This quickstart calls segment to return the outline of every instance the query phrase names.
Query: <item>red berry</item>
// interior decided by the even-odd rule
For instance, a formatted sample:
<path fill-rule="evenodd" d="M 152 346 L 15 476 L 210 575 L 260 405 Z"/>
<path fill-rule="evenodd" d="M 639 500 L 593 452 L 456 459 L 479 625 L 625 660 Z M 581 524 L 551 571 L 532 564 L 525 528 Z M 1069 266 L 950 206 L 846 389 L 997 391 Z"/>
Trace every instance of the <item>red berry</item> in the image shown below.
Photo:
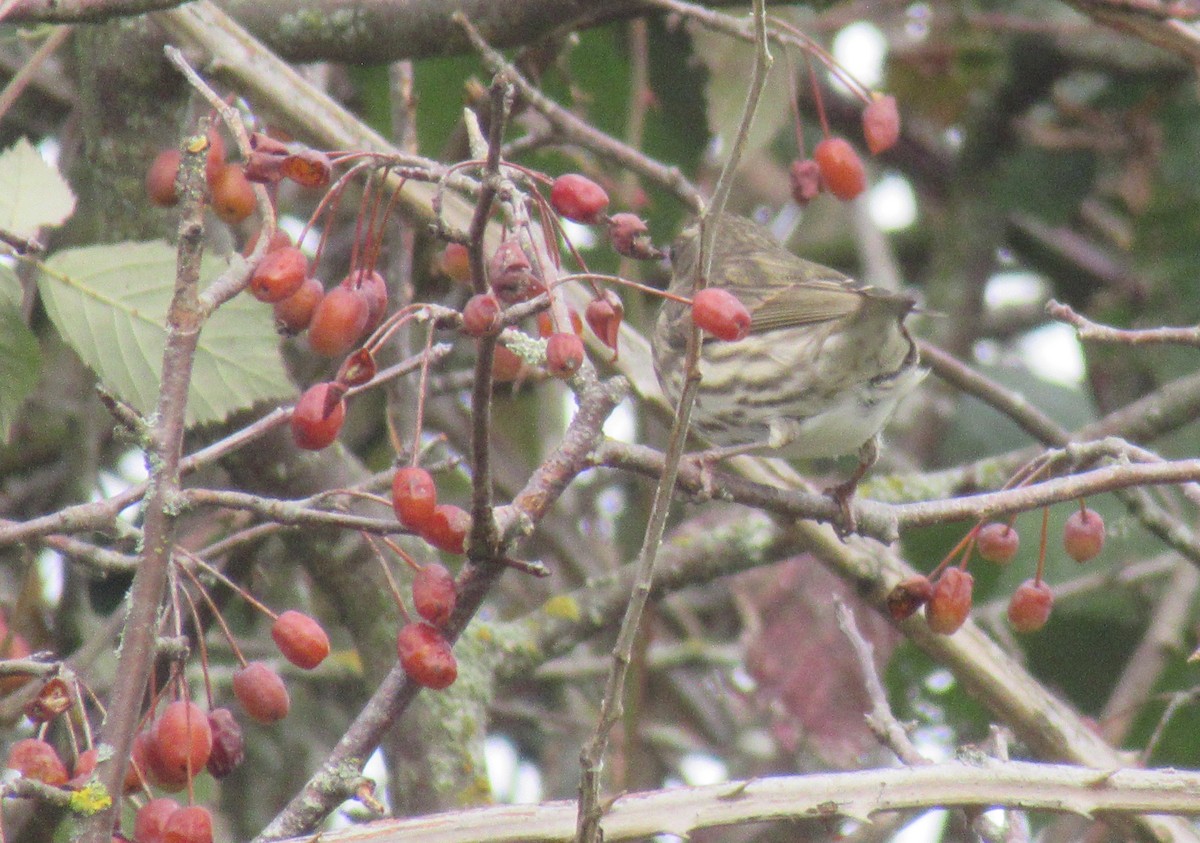
<path fill-rule="evenodd" d="M 320 450 L 331 444 L 337 437 L 345 418 L 346 406 L 343 396 L 344 388 L 334 383 L 322 382 L 307 389 L 295 405 L 290 422 L 293 439 L 298 447 L 309 450 Z"/>
<path fill-rule="evenodd" d="M 406 624 L 399 632 L 397 638 L 397 648 L 400 664 L 410 678 L 417 684 L 434 689 L 443 689 L 453 683 L 457 676 L 457 664 L 450 645 L 437 629 L 424 622 Z"/>
<path fill-rule="evenodd" d="M 181 773 L 178 768 L 167 763 L 162 756 L 155 732 L 155 723 L 150 723 L 145 730 L 135 737 L 135 743 L 130 756 L 137 761 L 143 774 L 150 784 L 172 792 L 183 790 L 187 783 L 187 771 Z"/>
<path fill-rule="evenodd" d="M 249 280 L 249 289 L 252 295 L 260 301 L 271 303 L 279 302 L 295 294 L 303 285 L 308 273 L 308 258 L 298 249 L 291 245 L 267 253 L 256 267 Z"/>
<path fill-rule="evenodd" d="M 219 170 L 226 164 L 226 146 L 222 135 L 216 127 L 210 127 L 207 132 L 208 149 L 206 157 L 205 168 L 206 181 L 211 184 Z"/>
<path fill-rule="evenodd" d="M 456 585 L 453 577 L 445 567 L 437 563 L 428 563 L 418 570 L 414 576 L 412 587 L 413 602 L 418 614 L 434 626 L 443 626 L 453 611 L 456 601 Z"/>
<path fill-rule="evenodd" d="M 266 250 L 266 255 L 280 249 L 290 247 L 294 245 L 292 239 L 285 231 L 277 228 L 272 234 Z M 262 230 L 253 233 L 247 240 L 245 245 L 242 250 L 242 255 L 249 258 L 257 244 Z"/>
<path fill-rule="evenodd" d="M 409 530 L 421 531 L 430 523 L 437 505 L 437 491 L 436 486 L 429 472 L 419 467 L 402 467 L 397 470 L 393 478 L 392 491 L 392 503 L 398 521 Z"/>
<path fill-rule="evenodd" d="M 175 183 L 182 157 L 180 150 L 171 148 L 160 151 L 152 163 L 147 173 L 145 183 L 147 195 L 151 203 L 163 207 L 169 207 L 178 203 L 179 199 Z"/>
<path fill-rule="evenodd" d="M 1046 624 L 1053 605 L 1053 594 L 1044 581 L 1026 580 L 1015 591 L 1008 606 L 1007 613 L 1011 625 L 1017 632 L 1031 632 L 1039 630 Z"/>
<path fill-rule="evenodd" d="M 890 615 L 898 622 L 911 616 L 922 606 L 928 602 L 933 592 L 933 586 L 926 576 L 918 574 L 908 578 L 897 584 L 886 597 L 886 604 Z"/>
<path fill-rule="evenodd" d="M 386 281 L 380 273 L 373 271 L 358 270 L 342 281 L 342 285 L 355 289 L 366 301 L 368 310 L 367 323 L 363 332 L 373 330 L 382 321 L 387 312 L 388 292 Z"/>
<path fill-rule="evenodd" d="M 248 181 L 263 184 L 276 184 L 284 178 L 282 167 L 285 157 L 258 150 L 252 150 L 244 163 L 243 171 Z"/>
<path fill-rule="evenodd" d="M 981 527 L 976 538 L 976 543 L 979 554 L 984 560 L 999 564 L 1008 564 L 1016 556 L 1019 546 L 1019 533 L 1008 524 L 997 522 L 992 522 Z"/>
<path fill-rule="evenodd" d="M 749 333 L 751 325 L 751 314 L 736 296 L 722 288 L 709 287 L 697 292 L 693 300 L 692 311 L 692 319 L 697 326 L 722 340 L 729 341 L 737 341 L 745 338 Z"/>
<path fill-rule="evenodd" d="M 862 116 L 863 132 L 868 148 L 872 155 L 877 155 L 893 147 L 899 138 L 900 122 L 895 97 L 889 96 L 876 96 L 864 109 Z"/>
<path fill-rule="evenodd" d="M 337 382 L 347 387 L 354 387 L 363 385 L 371 381 L 375 377 L 377 370 L 375 359 L 373 355 L 367 348 L 363 347 L 353 352 L 345 359 L 340 367 L 336 378 Z"/>
<path fill-rule="evenodd" d="M 455 242 L 451 242 L 446 245 L 440 257 L 439 263 L 441 272 L 454 281 L 461 283 L 468 283 L 471 279 L 469 252 L 465 245 Z"/>
<path fill-rule="evenodd" d="M 207 808 L 193 805 L 180 808 L 168 816 L 163 827 L 163 843 L 213 843 L 212 817 Z"/>
<path fill-rule="evenodd" d="M 477 338 L 493 334 L 499 330 L 502 324 L 501 307 L 496 297 L 490 293 L 486 294 L 477 294 L 468 299 L 462 311 L 463 320 L 462 327 L 463 332 L 469 336 Z"/>
<path fill-rule="evenodd" d="M 239 165 L 227 164 L 221 167 L 209 181 L 209 186 L 213 211 L 224 222 L 231 225 L 241 222 L 252 214 L 257 204 L 253 188 Z"/>
<path fill-rule="evenodd" d="M 290 698 L 283 681 L 275 671 L 261 661 L 253 661 L 233 674 L 232 686 L 235 696 L 248 715 L 256 721 L 266 724 L 272 724 L 284 718 L 287 714 L 290 707 Z"/>
<path fill-rule="evenodd" d="M 585 320 L 595 335 L 608 347 L 616 353 L 620 326 L 623 319 L 623 304 L 619 296 L 610 290 L 603 290 L 598 298 L 591 300 L 585 311 Z"/>
<path fill-rule="evenodd" d="M 282 332 L 291 335 L 307 329 L 318 306 L 324 296 L 324 289 L 320 281 L 313 277 L 305 278 L 299 288 L 290 296 L 274 303 L 274 313 L 276 325 Z"/>
<path fill-rule="evenodd" d="M 324 153 L 313 149 L 304 148 L 294 152 L 283 159 L 281 165 L 281 172 L 283 176 L 306 188 L 320 189 L 328 185 L 331 179 L 332 167 L 330 160 Z"/>
<path fill-rule="evenodd" d="M 525 253 L 516 237 L 509 237 L 502 241 L 489 262 L 488 273 L 491 290 L 503 304 L 512 304 L 527 301 L 544 292 L 545 287 L 541 280 L 534 272 L 528 257 Z"/>
<path fill-rule="evenodd" d="M 813 156 L 819 167 L 823 182 L 830 192 L 843 201 L 852 199 L 864 191 L 866 186 L 865 170 L 859 157 L 853 148 L 844 138 L 830 137 L 819 142 L 814 149 Z"/>
<path fill-rule="evenodd" d="M 610 241 L 618 254 L 640 260 L 658 259 L 662 253 L 653 246 L 646 223 L 633 213 L 619 213 L 610 217 L 608 232 Z"/>
<path fill-rule="evenodd" d="M 369 304 L 364 296 L 357 291 L 343 285 L 338 285 L 326 293 L 314 310 L 308 331 L 309 346 L 313 351 L 326 356 L 342 356 L 355 346 L 367 328 L 370 314 Z"/>
<path fill-rule="evenodd" d="M 1098 555 L 1103 548 L 1106 533 L 1103 518 L 1093 510 L 1083 508 L 1072 513 L 1068 518 L 1064 526 L 1063 542 L 1067 554 L 1080 563 L 1086 562 Z"/>
<path fill-rule="evenodd" d="M 71 694 L 66 682 L 60 677 L 52 677 L 43 683 L 36 697 L 24 705 L 23 711 L 30 719 L 39 722 L 49 722 L 65 712 L 71 706 Z"/>
<path fill-rule="evenodd" d="M 155 724 L 153 733 L 159 757 L 173 778 L 194 776 L 206 766 L 212 747 L 212 737 L 207 715 L 200 707 L 190 701 L 178 700 L 168 704 Z"/>
<path fill-rule="evenodd" d="M 170 816 L 180 809 L 179 804 L 169 797 L 161 797 L 150 800 L 137 810 L 134 820 L 134 838 L 137 843 L 163 843 L 166 823 Z"/>
<path fill-rule="evenodd" d="M 90 748 L 79 754 L 74 763 L 70 783 L 78 785 L 82 785 L 91 775 L 94 771 L 98 763 L 99 757 L 98 749 Z"/>
<path fill-rule="evenodd" d="M 287 610 L 276 618 L 272 628 L 272 637 L 283 656 L 291 663 L 303 669 L 312 669 L 318 666 L 330 653 L 330 644 L 324 629 L 315 619 L 295 610 Z"/>
<path fill-rule="evenodd" d="M 140 790 L 143 780 L 146 784 L 150 784 L 151 775 L 149 765 L 147 746 L 147 742 L 153 740 L 147 731 L 142 731 L 135 735 L 131 746 L 130 761 L 127 767 L 122 789 L 126 793 L 132 793 Z"/>
<path fill-rule="evenodd" d="M 213 737 L 213 747 L 206 767 L 212 776 L 219 779 L 228 775 L 241 764 L 244 758 L 244 740 L 242 730 L 229 708 L 217 708 L 208 713 L 209 724 Z"/>
<path fill-rule="evenodd" d="M 595 182 L 581 175 L 572 173 L 560 176 L 553 182 L 550 193 L 550 202 L 555 211 L 562 216 L 579 223 L 590 224 L 600 222 L 609 202 L 608 194 Z"/>
<path fill-rule="evenodd" d="M 820 168 L 816 161 L 809 159 L 793 160 L 789 168 L 789 178 L 792 198 L 799 206 L 805 206 L 819 195 L 823 187 Z"/>
<path fill-rule="evenodd" d="M 548 338 L 546 350 L 546 363 L 547 369 L 552 376 L 564 379 L 572 377 L 582 366 L 584 358 L 584 349 L 582 341 L 579 336 L 573 333 L 554 333 Z"/>
<path fill-rule="evenodd" d="M 420 535 L 434 547 L 452 553 L 460 554 L 465 552 L 466 537 L 471 528 L 471 515 L 456 505 L 438 504 L 429 518 L 420 529 Z"/>
<path fill-rule="evenodd" d="M 954 566 L 945 570 L 934 585 L 932 594 L 925 608 L 927 622 L 932 632 L 948 635 L 958 630 L 966 620 L 972 604 L 973 578 L 970 574 Z"/>
<path fill-rule="evenodd" d="M 493 379 L 498 382 L 514 382 L 527 376 L 532 372 L 523 359 L 506 347 L 498 344 L 495 349 L 492 370 Z"/>
<path fill-rule="evenodd" d="M 54 747 L 47 742 L 33 738 L 27 738 L 15 742 L 10 748 L 7 758 L 6 766 L 10 769 L 17 770 L 25 777 L 53 786 L 65 785 L 69 778 L 67 770 Z"/>

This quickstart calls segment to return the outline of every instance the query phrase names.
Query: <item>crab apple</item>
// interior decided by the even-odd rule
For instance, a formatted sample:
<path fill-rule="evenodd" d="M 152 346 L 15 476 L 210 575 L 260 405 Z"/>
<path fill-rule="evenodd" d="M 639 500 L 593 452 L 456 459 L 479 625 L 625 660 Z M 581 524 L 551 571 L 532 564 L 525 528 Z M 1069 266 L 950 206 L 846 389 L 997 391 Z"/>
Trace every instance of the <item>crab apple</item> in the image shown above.
<path fill-rule="evenodd" d="M 465 552 L 466 537 L 471 528 L 472 522 L 471 515 L 458 506 L 447 504 L 438 504 L 430 517 L 420 530 L 421 537 L 438 549 L 459 555 Z"/>
<path fill-rule="evenodd" d="M 191 805 L 179 809 L 168 816 L 163 827 L 163 843 L 212 843 L 213 839 L 212 817 L 208 809 L 201 806 Z"/>
<path fill-rule="evenodd" d="M 328 185 L 331 179 L 332 165 L 328 156 L 318 150 L 303 148 L 295 151 L 285 157 L 281 164 L 281 174 L 304 188 L 319 189 Z"/>
<path fill-rule="evenodd" d="M 976 536 L 976 544 L 979 554 L 984 560 L 999 564 L 1007 564 L 1015 558 L 1019 547 L 1019 534 L 1011 525 L 999 522 L 992 522 L 981 527 Z"/>
<path fill-rule="evenodd" d="M 552 334 L 547 341 L 546 352 L 546 367 L 549 373 L 555 377 L 565 379 L 572 377 L 581 368 L 584 358 L 584 347 L 581 339 L 577 334 L 561 332 Z"/>
<path fill-rule="evenodd" d="M 496 333 L 502 325 L 501 308 L 499 301 L 495 296 L 489 293 L 483 293 L 472 296 L 463 307 L 462 316 L 462 329 L 465 334 L 472 337 L 478 338 Z"/>
<path fill-rule="evenodd" d="M 71 699 L 70 690 L 66 682 L 59 676 L 48 678 L 39 690 L 37 696 L 26 704 L 23 708 L 25 715 L 35 722 L 43 723 L 51 721 L 66 711 L 71 706 Z"/>
<path fill-rule="evenodd" d="M 286 246 L 267 253 L 254 269 L 249 282 L 249 289 L 254 298 L 267 303 L 276 303 L 293 295 L 301 288 L 308 274 L 308 258 L 295 246 Z"/>
<path fill-rule="evenodd" d="M 388 292 L 386 281 L 382 275 L 374 270 L 368 271 L 360 269 L 352 273 L 343 280 L 341 284 L 356 291 L 363 297 L 367 304 L 367 320 L 364 332 L 372 330 L 382 321 L 387 312 Z"/>
<path fill-rule="evenodd" d="M 208 772 L 215 778 L 222 779 L 243 763 L 245 746 L 242 730 L 232 712 L 226 708 L 217 708 L 209 712 L 208 718 L 213 737 L 213 746 L 207 765 Z"/>
<path fill-rule="evenodd" d="M 1082 508 L 1073 512 L 1068 518 L 1064 526 L 1063 541 L 1066 553 L 1079 563 L 1086 562 L 1098 555 L 1103 548 L 1106 533 L 1104 520 L 1099 514 L 1089 508 Z"/>
<path fill-rule="evenodd" d="M 636 215 L 631 213 L 619 213 L 609 217 L 608 234 L 611 243 L 617 254 L 639 260 L 652 260 L 661 257 L 661 252 L 653 246 L 646 223 Z"/>
<path fill-rule="evenodd" d="M 430 523 L 437 505 L 437 491 L 436 486 L 429 472 L 421 468 L 413 466 L 399 468 L 394 475 L 392 487 L 392 503 L 398 521 L 409 530 L 422 531 Z"/>
<path fill-rule="evenodd" d="M 602 290 L 598 297 L 592 300 L 585 310 L 585 319 L 589 327 L 605 346 L 617 353 L 619 330 L 624 314 L 623 303 L 619 296 L 610 290 Z"/>
<path fill-rule="evenodd" d="M 330 653 L 330 643 L 327 635 L 321 625 L 314 618 L 295 610 L 287 610 L 278 616 L 273 624 L 271 633 L 272 637 L 283 656 L 294 665 L 307 670 L 316 668 Z"/>
<path fill-rule="evenodd" d="M 255 209 L 256 199 L 252 185 L 246 178 L 242 168 L 235 164 L 226 164 L 221 167 L 209 181 L 210 194 L 213 211 L 223 222 L 232 225 L 239 223 L 249 217 Z"/>
<path fill-rule="evenodd" d="M 536 274 L 517 237 L 508 237 L 500 243 L 489 262 L 488 273 L 491 290 L 501 302 L 507 305 L 527 301 L 544 292 L 546 288 L 540 278 Z"/>
<path fill-rule="evenodd" d="M 896 100 L 892 95 L 874 97 L 864 109 L 862 115 L 863 134 L 871 155 L 878 155 L 894 146 L 899 139 L 900 123 Z"/>
<path fill-rule="evenodd" d="M 813 156 L 819 167 L 823 183 L 837 198 L 846 201 L 854 198 L 863 192 L 866 186 L 866 176 L 864 167 L 860 158 L 848 141 L 839 137 L 829 137 L 819 142 L 814 149 Z"/>
<path fill-rule="evenodd" d="M 159 797 L 148 801 L 137 810 L 134 820 L 134 838 L 137 843 L 162 843 L 167 819 L 182 807 L 175 800 L 168 797 Z"/>
<path fill-rule="evenodd" d="M 569 173 L 558 177 L 553 182 L 550 193 L 550 202 L 555 211 L 563 217 L 582 224 L 594 224 L 601 221 L 609 203 L 609 196 L 597 183 L 579 174 Z"/>
<path fill-rule="evenodd" d="M 437 690 L 447 687 L 454 682 L 457 676 L 457 664 L 449 643 L 436 628 L 425 622 L 414 622 L 403 626 L 397 635 L 397 650 L 400 663 L 406 674 L 417 684 Z"/>
<path fill-rule="evenodd" d="M 227 153 L 225 141 L 219 130 L 215 127 L 210 127 L 206 134 L 208 145 L 205 163 L 205 172 L 206 180 L 210 185 L 218 172 L 226 163 Z"/>
<path fill-rule="evenodd" d="M 346 406 L 343 396 L 344 389 L 335 383 L 323 382 L 314 385 L 305 391 L 294 407 L 290 422 L 293 439 L 298 447 L 308 450 L 320 450 L 328 446 L 337 438 L 345 418 Z"/>
<path fill-rule="evenodd" d="M 886 598 L 886 605 L 892 618 L 897 621 L 901 621 L 911 616 L 922 606 L 928 602 L 933 593 L 933 585 L 926 576 L 918 574 L 910 577 L 897 584 L 889 593 Z"/>
<path fill-rule="evenodd" d="M 71 778 L 68 784 L 82 785 L 93 773 L 99 761 L 99 751 L 95 748 L 90 748 L 79 754 L 73 765 Z"/>
<path fill-rule="evenodd" d="M 802 207 L 807 205 L 820 194 L 823 188 L 823 184 L 819 165 L 813 159 L 796 159 L 789 165 L 789 181 L 793 200 Z"/>
<path fill-rule="evenodd" d="M 948 635 L 958 630 L 968 617 L 972 602 L 973 580 L 972 575 L 954 566 L 944 571 L 934 585 L 932 594 L 925 607 L 926 618 L 929 628 L 936 633 Z"/>
<path fill-rule="evenodd" d="M 1045 582 L 1031 579 L 1025 581 L 1016 589 L 1011 598 L 1007 610 L 1008 619 L 1015 630 L 1019 632 L 1031 632 L 1039 630 L 1047 623 L 1053 604 L 1053 594 Z"/>
<path fill-rule="evenodd" d="M 752 319 L 748 310 L 736 296 L 722 288 L 709 287 L 697 292 L 693 299 L 692 310 L 692 320 L 697 326 L 720 339 L 727 341 L 737 341 L 745 338 L 749 333 Z"/>
<path fill-rule="evenodd" d="M 168 207 L 176 205 L 179 199 L 175 183 L 182 157 L 180 150 L 172 148 L 160 150 L 147 172 L 145 186 L 148 199 L 152 204 L 162 207 Z"/>
<path fill-rule="evenodd" d="M 290 707 L 290 697 L 283 681 L 277 673 L 262 661 L 252 661 L 235 673 L 232 682 L 234 694 L 245 711 L 252 719 L 268 725 L 277 722 L 286 716 Z"/>
<path fill-rule="evenodd" d="M 503 345 L 497 344 L 494 351 L 492 374 L 494 381 L 502 383 L 516 381 L 529 375 L 532 371 L 522 358 Z"/>
<path fill-rule="evenodd" d="M 292 295 L 274 303 L 274 315 L 277 328 L 286 335 L 293 335 L 305 330 L 309 327 L 317 307 L 324 296 L 324 289 L 320 281 L 313 277 L 308 277 Z"/>
<path fill-rule="evenodd" d="M 206 766 L 212 747 L 212 737 L 207 715 L 200 707 L 189 701 L 177 700 L 168 704 L 155 724 L 153 734 L 159 758 L 175 778 L 193 776 Z"/>
<path fill-rule="evenodd" d="M 453 281 L 460 283 L 468 283 L 471 279 L 470 259 L 467 247 L 461 243 L 449 242 L 444 248 L 438 261 L 440 271 Z"/>
<path fill-rule="evenodd" d="M 328 291 L 314 309 L 308 329 L 308 340 L 310 348 L 319 354 L 334 357 L 343 355 L 355 346 L 367 328 L 370 315 L 370 304 L 359 291 L 343 285 L 338 285 Z"/>
<path fill-rule="evenodd" d="M 418 614 L 427 621 L 435 626 L 443 626 L 452 613 L 456 602 L 456 586 L 454 578 L 444 566 L 438 563 L 429 563 L 417 570 L 412 583 L 412 593 L 414 605 Z"/>
<path fill-rule="evenodd" d="M 266 251 L 266 255 L 270 253 L 283 248 L 292 247 L 294 244 L 291 237 L 282 229 L 276 228 L 269 239 Z M 242 250 L 242 255 L 248 258 L 253 252 L 258 243 L 259 238 L 261 234 L 261 230 L 253 233 L 247 240 L 245 245 Z"/>
<path fill-rule="evenodd" d="M 69 777 L 67 770 L 54 747 L 45 741 L 34 738 L 27 738 L 15 742 L 10 748 L 7 758 L 6 766 L 21 773 L 25 777 L 53 786 L 65 785 Z"/>

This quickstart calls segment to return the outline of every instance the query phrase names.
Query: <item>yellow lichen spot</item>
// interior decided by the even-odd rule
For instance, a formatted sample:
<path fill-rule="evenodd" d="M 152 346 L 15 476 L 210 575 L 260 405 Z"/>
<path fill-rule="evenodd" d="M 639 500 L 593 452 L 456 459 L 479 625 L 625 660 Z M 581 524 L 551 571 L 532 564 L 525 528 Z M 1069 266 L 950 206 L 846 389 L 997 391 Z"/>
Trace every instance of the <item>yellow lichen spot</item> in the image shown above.
<path fill-rule="evenodd" d="M 79 790 L 72 793 L 70 800 L 70 810 L 75 813 L 85 815 L 91 815 L 110 807 L 113 802 L 108 792 L 99 781 L 92 779 Z"/>
<path fill-rule="evenodd" d="M 190 154 L 198 154 L 208 148 L 209 144 L 208 138 L 202 134 L 189 138 L 186 149 Z"/>
<path fill-rule="evenodd" d="M 543 611 L 550 617 L 574 622 L 579 620 L 581 616 L 580 608 L 577 601 L 569 595 L 561 595 L 550 598 L 543 605 Z"/>

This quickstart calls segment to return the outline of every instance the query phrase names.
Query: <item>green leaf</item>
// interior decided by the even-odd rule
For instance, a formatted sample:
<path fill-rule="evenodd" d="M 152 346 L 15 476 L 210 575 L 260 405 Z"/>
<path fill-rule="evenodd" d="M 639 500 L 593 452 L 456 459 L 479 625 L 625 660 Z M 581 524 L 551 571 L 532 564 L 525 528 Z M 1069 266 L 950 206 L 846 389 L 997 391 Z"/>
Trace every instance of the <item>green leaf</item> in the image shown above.
<path fill-rule="evenodd" d="M 43 265 L 38 285 L 47 310 L 59 332 L 110 390 L 144 414 L 156 407 L 166 335 L 165 318 L 173 292 L 176 266 L 176 251 L 163 241 L 92 246 L 59 252 Z M 233 412 L 263 400 L 280 397 L 296 391 L 284 370 L 270 308 L 241 295 L 219 308 L 203 328 L 194 363 L 187 416 L 188 424 L 222 420 Z M 205 257 L 200 275 L 209 281 L 225 267 L 221 260 Z"/>
<path fill-rule="evenodd" d="M 15 235 L 26 238 L 34 236 L 41 227 L 61 225 L 75 209 L 75 197 L 67 183 L 54 167 L 45 162 L 27 139 L 23 138 L 0 155 L 0 227 Z"/>
<path fill-rule="evenodd" d="M 23 320 L 20 311 L 21 287 L 14 271 L 8 266 L 0 265 L 0 430 L 7 441 L 18 412 L 37 383 L 41 362 L 40 348 L 36 337 Z"/>

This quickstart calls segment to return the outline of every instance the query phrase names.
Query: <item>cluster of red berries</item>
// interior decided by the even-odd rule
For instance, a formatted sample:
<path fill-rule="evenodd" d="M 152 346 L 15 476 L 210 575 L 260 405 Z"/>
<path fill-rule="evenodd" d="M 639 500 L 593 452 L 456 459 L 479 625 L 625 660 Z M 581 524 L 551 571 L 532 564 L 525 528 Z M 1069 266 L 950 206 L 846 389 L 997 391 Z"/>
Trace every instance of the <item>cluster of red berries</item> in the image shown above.
<path fill-rule="evenodd" d="M 433 546 L 448 553 L 461 554 L 465 552 L 467 536 L 472 524 L 470 514 L 458 506 L 438 503 L 436 486 L 429 472 L 419 467 L 411 466 L 398 469 L 394 475 L 392 487 L 392 505 L 397 518 L 401 525 L 417 534 Z"/>
<path fill-rule="evenodd" d="M 924 606 L 927 623 L 933 632 L 950 635 L 962 626 L 970 612 L 974 579 L 965 569 L 965 558 L 963 565 L 946 567 L 934 582 L 920 574 L 907 578 L 892 589 L 886 600 L 889 613 L 897 620 L 903 620 Z M 1053 593 L 1042 577 L 1045 559 L 1040 556 L 1035 577 L 1021 583 L 1010 598 L 1007 614 L 1011 626 L 1018 632 L 1038 631 L 1047 624 L 1053 605 Z M 1097 556 L 1104 546 L 1105 526 L 1101 515 L 1081 504 L 1068 518 L 1064 527 L 1063 546 L 1068 556 L 1082 564 Z M 967 534 L 985 561 L 1003 565 L 1011 564 L 1019 548 L 1019 535 L 1010 523 L 990 522 Z"/>
<path fill-rule="evenodd" d="M 245 745 L 242 730 L 231 710 L 219 706 L 208 711 L 182 697 L 169 702 L 135 735 L 123 787 L 125 793 L 135 793 L 151 787 L 168 792 L 180 792 L 205 769 L 215 778 L 224 778 L 242 763 Z M 142 843 L 211 843 L 212 819 L 207 809 L 199 806 L 181 806 L 171 798 L 156 798 L 144 803 L 136 813 L 134 839 Z M 55 787 L 78 788 L 86 786 L 96 767 L 99 753 L 94 747 L 78 753 L 70 773 L 53 744 L 41 737 L 18 740 L 10 749 L 5 765 L 27 777 Z M 250 662 L 235 673 L 232 684 L 235 697 L 248 715 L 261 723 L 275 723 L 286 715 L 291 702 L 281 677 L 264 662 Z M 275 617 L 271 634 L 284 658 L 299 667 L 310 670 L 318 666 L 330 652 L 329 639 L 317 620 L 291 609 Z M 65 680 L 58 676 L 46 679 L 36 698 L 25 707 L 25 713 L 44 729 L 72 706 L 72 695 Z"/>
<path fill-rule="evenodd" d="M 862 160 L 851 144 L 842 137 L 828 136 L 815 145 L 812 158 L 793 161 L 789 171 L 793 198 L 799 205 L 806 205 L 825 189 L 841 200 L 848 201 L 862 193 L 866 186 L 866 174 Z M 900 122 L 895 97 L 874 95 L 865 107 L 862 114 L 862 125 L 865 142 L 872 155 L 878 155 L 894 146 L 899 138 Z"/>
<path fill-rule="evenodd" d="M 415 609 L 422 620 L 406 623 L 399 631 L 397 637 L 397 651 L 400 664 L 408 676 L 419 685 L 437 690 L 447 687 L 457 679 L 457 664 L 450 644 L 441 630 L 452 614 L 457 598 L 456 586 L 453 577 L 445 567 L 437 563 L 428 563 L 417 569 L 412 582 L 412 598 Z"/>

